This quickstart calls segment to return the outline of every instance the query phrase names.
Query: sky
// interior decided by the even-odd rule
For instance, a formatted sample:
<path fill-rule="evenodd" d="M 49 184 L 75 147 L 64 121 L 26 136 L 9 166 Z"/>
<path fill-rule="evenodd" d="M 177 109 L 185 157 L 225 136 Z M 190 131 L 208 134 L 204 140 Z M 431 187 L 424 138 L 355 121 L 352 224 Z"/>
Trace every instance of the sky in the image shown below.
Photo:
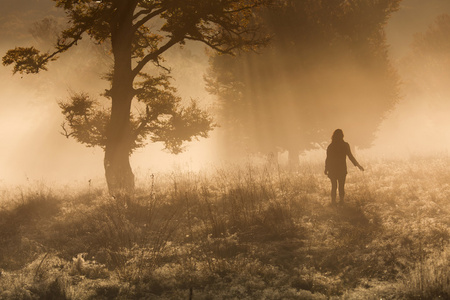
<path fill-rule="evenodd" d="M 61 135 L 60 126 L 62 119 L 58 103 L 66 98 L 69 91 L 83 90 L 98 96 L 105 87 L 105 83 L 98 79 L 105 62 L 94 61 L 89 55 L 90 49 L 88 45 L 84 49 L 72 51 L 49 66 L 49 71 L 36 75 L 12 75 L 11 67 L 0 66 L 0 185 L 9 186 L 41 181 L 47 184 L 76 184 L 87 185 L 90 179 L 101 186 L 103 178 L 103 154 L 101 149 L 87 148 Z M 30 46 L 37 43 L 29 31 L 33 23 L 47 17 L 62 18 L 64 14 L 53 6 L 54 2 L 49 0 L 0 0 L 0 53 L 2 57 L 7 50 L 19 46 Z M 450 13 L 450 0 L 404 0 L 399 11 L 394 14 L 387 25 L 386 31 L 392 60 L 396 67 L 407 53 L 414 34 L 423 31 L 441 13 Z M 162 152 L 162 145 L 151 145 L 144 149 L 138 151 L 130 158 L 137 177 L 146 178 L 153 172 L 175 168 L 197 169 L 200 165 L 206 165 L 213 160 L 214 139 L 191 143 L 183 155 L 175 156 Z M 203 76 L 208 66 L 207 56 L 201 46 L 189 47 L 182 52 L 176 51 L 169 53 L 176 85 L 181 96 L 196 98 L 206 106 L 213 105 L 213 97 L 205 91 Z M 381 127 L 378 140 L 378 147 L 384 147 L 398 138 L 395 128 L 404 116 L 405 105 L 400 103 Z"/>

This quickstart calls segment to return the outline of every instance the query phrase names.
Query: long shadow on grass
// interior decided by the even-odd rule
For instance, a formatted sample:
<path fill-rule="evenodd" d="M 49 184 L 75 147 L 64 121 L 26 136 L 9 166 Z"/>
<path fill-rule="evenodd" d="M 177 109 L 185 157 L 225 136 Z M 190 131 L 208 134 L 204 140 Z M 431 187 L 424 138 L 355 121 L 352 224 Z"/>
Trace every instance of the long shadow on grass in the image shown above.
<path fill-rule="evenodd" d="M 333 274 L 341 276 L 343 282 L 351 285 L 355 285 L 370 272 L 370 267 L 369 262 L 364 259 L 367 253 L 367 247 L 383 230 L 378 216 L 364 210 L 364 206 L 353 203 L 346 203 L 343 205 L 323 207 L 323 210 L 317 214 L 316 224 L 318 224 L 314 230 L 314 234 L 317 238 L 313 240 L 309 255 L 313 258 L 311 263 L 318 269 Z"/>

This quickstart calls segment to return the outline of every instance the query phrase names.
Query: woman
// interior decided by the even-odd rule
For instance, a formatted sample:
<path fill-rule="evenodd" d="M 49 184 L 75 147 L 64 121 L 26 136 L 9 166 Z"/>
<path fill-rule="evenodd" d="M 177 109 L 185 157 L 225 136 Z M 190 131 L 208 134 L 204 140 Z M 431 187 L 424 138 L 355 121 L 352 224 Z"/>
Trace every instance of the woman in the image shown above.
<path fill-rule="evenodd" d="M 344 188 L 347 172 L 346 157 L 348 156 L 352 163 L 362 171 L 364 171 L 364 169 L 356 160 L 352 154 L 348 143 L 344 141 L 344 135 L 342 129 L 338 129 L 334 131 L 332 136 L 332 140 L 331 144 L 327 147 L 327 157 L 325 163 L 325 174 L 330 178 L 332 186 L 331 191 L 331 196 L 332 204 L 335 205 L 336 203 L 336 192 L 339 183 L 339 191 L 340 203 L 343 203 L 345 194 Z"/>

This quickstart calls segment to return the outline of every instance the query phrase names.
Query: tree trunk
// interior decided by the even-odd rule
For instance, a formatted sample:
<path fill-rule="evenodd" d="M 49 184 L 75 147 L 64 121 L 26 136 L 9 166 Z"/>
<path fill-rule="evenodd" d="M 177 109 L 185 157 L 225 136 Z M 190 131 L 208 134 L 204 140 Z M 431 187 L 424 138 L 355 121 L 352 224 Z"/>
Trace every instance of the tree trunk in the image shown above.
<path fill-rule="evenodd" d="M 105 173 L 108 189 L 111 195 L 124 194 L 128 194 L 134 192 L 134 175 L 131 168 L 129 161 L 129 155 L 128 151 L 124 151 L 123 147 L 118 146 L 118 147 L 111 146 L 111 150 L 105 150 L 105 156 L 104 161 Z"/>
<path fill-rule="evenodd" d="M 109 191 L 113 195 L 120 193 L 121 194 L 133 192 L 134 188 L 134 175 L 131 168 L 129 160 L 130 152 L 130 142 L 129 140 L 131 135 L 130 131 L 129 120 L 118 118 L 127 111 L 123 111 L 118 113 L 119 117 L 118 117 L 113 118 L 113 114 L 112 114 L 109 128 L 107 136 L 107 143 L 105 149 L 104 165 L 105 171 L 105 175 Z"/>
<path fill-rule="evenodd" d="M 109 191 L 113 195 L 133 193 L 135 184 L 134 177 L 129 160 L 133 144 L 130 120 L 131 103 L 134 96 L 133 80 L 131 59 L 133 54 L 131 48 L 133 34 L 132 25 L 133 7 L 127 6 L 127 2 L 116 2 L 117 7 L 115 17 L 111 21 L 111 27 L 116 29 L 112 31 L 111 41 L 112 43 L 112 51 L 114 55 L 114 65 L 113 76 L 111 86 L 111 115 L 109 124 L 106 135 L 105 155 L 104 159 L 105 175 Z"/>
<path fill-rule="evenodd" d="M 130 114 L 131 102 L 133 97 L 132 90 L 125 85 L 121 86 L 113 86 L 111 95 L 112 99 L 111 116 L 107 134 L 107 140 L 105 150 L 104 166 L 105 168 L 105 175 L 109 190 L 111 194 L 122 193 L 128 193 L 134 191 L 134 177 L 129 160 L 133 143 L 130 122 Z M 127 81 L 121 81 L 125 83 Z"/>

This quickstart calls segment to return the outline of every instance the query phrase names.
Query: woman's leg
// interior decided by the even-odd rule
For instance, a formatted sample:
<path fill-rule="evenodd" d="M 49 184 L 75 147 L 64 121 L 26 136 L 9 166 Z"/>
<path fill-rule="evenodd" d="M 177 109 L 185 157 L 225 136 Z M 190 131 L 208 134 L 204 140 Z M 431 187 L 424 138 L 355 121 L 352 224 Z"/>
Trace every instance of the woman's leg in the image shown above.
<path fill-rule="evenodd" d="M 344 201 L 345 193 L 345 185 L 346 175 L 344 175 L 344 176 L 338 179 L 339 185 L 339 194 L 340 202 L 342 202 Z"/>
<path fill-rule="evenodd" d="M 337 179 L 335 178 L 330 178 L 331 182 L 331 197 L 332 203 L 335 203 L 336 201 L 337 183 Z"/>

